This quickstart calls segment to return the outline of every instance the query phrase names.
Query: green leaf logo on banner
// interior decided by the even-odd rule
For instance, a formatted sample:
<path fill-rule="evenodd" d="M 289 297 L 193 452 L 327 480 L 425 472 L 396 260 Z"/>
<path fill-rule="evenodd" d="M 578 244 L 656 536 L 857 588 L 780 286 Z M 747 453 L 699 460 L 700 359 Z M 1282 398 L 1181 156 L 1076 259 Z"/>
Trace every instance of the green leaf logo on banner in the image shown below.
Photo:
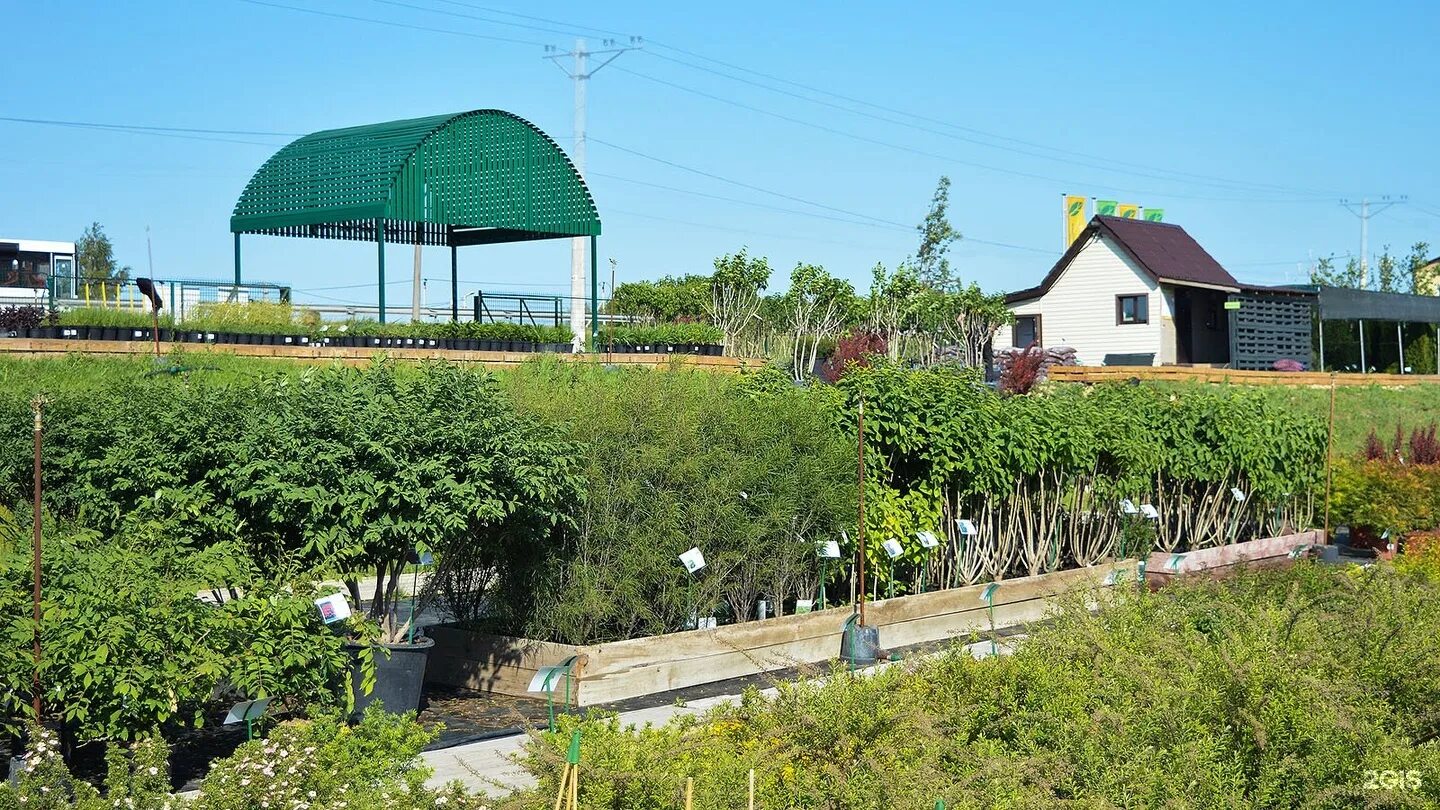
<path fill-rule="evenodd" d="M 1096 214 L 1104 216 L 1114 216 L 1118 205 L 1118 201 L 1110 200 L 1097 200 L 1096 205 Z"/>
<path fill-rule="evenodd" d="M 1069 216 L 1078 216 L 1081 212 L 1083 204 L 1083 200 L 1077 200 L 1069 204 L 1068 213 Z"/>
<path fill-rule="evenodd" d="M 1144 218 L 1146 221 L 1157 222 L 1163 222 L 1164 210 L 1157 208 L 1147 208 L 1144 212 Z"/>

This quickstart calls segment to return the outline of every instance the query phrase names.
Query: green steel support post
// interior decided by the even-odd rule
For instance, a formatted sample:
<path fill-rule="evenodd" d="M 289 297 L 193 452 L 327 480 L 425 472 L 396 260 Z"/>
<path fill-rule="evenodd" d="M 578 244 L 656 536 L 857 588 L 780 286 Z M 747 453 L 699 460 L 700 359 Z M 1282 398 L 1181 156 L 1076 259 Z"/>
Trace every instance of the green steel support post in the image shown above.
<path fill-rule="evenodd" d="M 377 235 L 379 288 L 378 293 L 378 321 L 383 325 L 386 321 L 385 294 L 385 224 L 383 219 L 376 218 Z"/>
<path fill-rule="evenodd" d="M 234 282 L 237 287 L 242 283 L 241 260 L 241 234 L 237 231 L 234 235 L 234 269 L 235 277 Z"/>
<path fill-rule="evenodd" d="M 457 247 L 453 244 L 450 245 L 451 258 L 452 322 L 458 322 L 458 266 Z"/>
<path fill-rule="evenodd" d="M 590 238 L 590 272 L 591 292 L 590 296 L 591 314 L 591 329 L 592 347 L 598 347 L 599 343 L 598 289 L 598 278 L 596 244 L 596 238 L 593 234 Z"/>

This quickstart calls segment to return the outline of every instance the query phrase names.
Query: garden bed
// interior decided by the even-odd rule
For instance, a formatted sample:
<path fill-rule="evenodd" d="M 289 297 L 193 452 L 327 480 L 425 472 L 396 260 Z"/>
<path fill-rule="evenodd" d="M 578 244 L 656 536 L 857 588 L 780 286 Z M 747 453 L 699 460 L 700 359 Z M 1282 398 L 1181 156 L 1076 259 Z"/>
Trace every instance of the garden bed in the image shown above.
<path fill-rule="evenodd" d="M 538 670 L 577 655 L 577 681 L 573 702 L 578 706 L 597 705 L 675 689 L 833 660 L 840 654 L 842 627 L 852 611 L 847 606 L 822 611 L 602 644 L 576 646 L 489 634 L 449 625 L 433 626 L 427 632 L 436 640 L 427 669 L 429 682 L 503 695 L 522 696 Z M 1062 594 L 1099 587 L 1135 576 L 1135 562 L 1122 562 L 1001 581 L 988 606 L 981 598 L 989 583 L 877 601 L 867 605 L 867 623 L 880 627 L 882 646 L 892 648 L 951 639 L 1041 620 Z"/>
<path fill-rule="evenodd" d="M 1310 530 L 1292 534 L 1260 539 L 1182 553 L 1155 552 L 1150 555 L 1146 567 L 1147 586 L 1154 590 L 1167 585 L 1177 577 L 1196 575 L 1218 578 L 1224 576 L 1239 565 L 1260 566 L 1286 564 L 1293 559 L 1291 555 L 1294 550 L 1305 546 L 1322 544 L 1326 541 L 1321 530 Z"/>
<path fill-rule="evenodd" d="M 198 352 L 215 351 L 240 356 L 286 358 L 299 360 L 338 361 L 356 364 L 369 364 L 378 351 L 398 360 L 442 359 L 502 366 L 513 366 L 536 357 L 536 352 L 477 350 L 431 347 L 342 346 L 334 343 L 248 344 L 178 343 L 161 340 L 161 352 L 168 352 L 179 347 Z M 61 356 L 72 353 L 130 355 L 151 355 L 156 349 L 150 339 L 95 340 L 12 338 L 0 340 L 0 352 L 40 357 Z M 572 354 L 567 351 L 545 356 L 569 360 L 601 360 L 612 364 L 662 366 L 673 362 L 702 367 L 736 369 L 747 363 L 759 364 L 763 361 L 743 361 L 737 358 L 683 353 L 669 354 L 608 353 Z"/>

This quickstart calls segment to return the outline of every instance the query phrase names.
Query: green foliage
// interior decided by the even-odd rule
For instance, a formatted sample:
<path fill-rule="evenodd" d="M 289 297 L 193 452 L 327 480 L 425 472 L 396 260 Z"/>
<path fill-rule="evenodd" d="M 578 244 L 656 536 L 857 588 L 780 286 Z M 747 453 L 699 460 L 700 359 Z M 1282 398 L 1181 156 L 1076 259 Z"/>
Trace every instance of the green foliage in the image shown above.
<path fill-rule="evenodd" d="M 531 746 L 526 764 L 541 784 L 507 806 L 534 806 L 555 793 L 559 761 L 572 727 L 583 728 L 585 743 L 580 805 L 624 809 L 674 806 L 686 776 L 695 779 L 695 808 L 706 810 L 743 806 L 748 772 L 755 769 L 758 807 L 921 808 L 943 799 L 948 807 L 1422 807 L 1439 802 L 1440 663 L 1432 651 L 1440 625 L 1440 593 L 1434 584 L 1392 572 L 1301 565 L 1290 571 L 1246 573 L 1224 583 L 1198 581 L 1155 594 L 1130 592 L 1095 616 L 1078 596 L 1050 626 L 1035 628 L 1014 655 L 976 661 L 964 649 L 864 676 L 835 671 L 826 679 L 780 685 L 774 698 L 751 690 L 739 702 L 657 726 L 626 730 L 612 719 L 573 720 Z M 1421 772 L 1419 789 L 1366 790 L 1366 769 Z"/>
<path fill-rule="evenodd" d="M 435 736 L 407 717 L 388 714 L 376 707 L 368 708 L 360 724 L 350 728 L 338 716 L 322 715 L 310 720 L 280 724 L 265 739 L 247 742 L 230 757 L 214 764 L 189 807 L 193 810 L 252 810 L 256 808 L 326 807 L 371 808 L 434 808 L 437 795 L 423 787 L 429 771 L 420 764 L 420 750 Z"/>
<path fill-rule="evenodd" d="M 279 697 L 293 704 L 347 705 L 350 656 L 342 649 L 342 638 L 324 629 L 314 611 L 312 589 L 294 585 L 280 587 L 258 579 L 248 562 L 234 547 L 224 543 L 200 550 L 173 543 L 160 525 L 128 523 L 118 535 L 102 536 L 94 532 L 53 532 L 45 539 L 43 560 L 42 681 L 47 714 L 73 722 L 82 739 L 123 740 L 168 723 L 199 724 L 219 685 L 244 698 Z M 29 557 L 12 547 L 0 552 L 0 599 L 6 602 L 3 627 L 5 642 L 0 676 L 16 696 L 28 694 L 31 662 L 27 654 L 33 629 L 28 606 L 30 576 Z M 8 724 L 30 705 L 17 701 L 2 718 Z M 202 592 L 214 596 L 207 603 L 196 597 Z"/>
<path fill-rule="evenodd" d="M 627 282 L 617 285 L 605 311 L 612 314 L 642 317 L 654 322 L 694 321 L 705 317 L 711 302 L 711 277 L 688 274 L 681 277 L 666 276 L 654 281 Z"/>
<path fill-rule="evenodd" d="M 950 180 L 947 176 L 942 176 L 939 180 L 925 219 L 916 229 L 921 238 L 915 257 L 915 267 L 919 278 L 931 291 L 948 292 L 959 286 L 959 279 L 952 274 L 947 254 L 951 245 L 962 238 L 962 234 L 950 225 L 947 216 Z"/>
<path fill-rule="evenodd" d="M 320 713 L 315 719 L 282 723 L 267 738 L 246 742 L 232 755 L 214 762 L 194 795 L 177 795 L 170 792 L 166 745 L 156 737 L 145 737 L 128 748 L 113 744 L 108 750 L 104 795 L 69 772 L 61 759 L 54 733 L 42 729 L 17 785 L 0 784 L 0 810 L 107 810 L 118 807 L 136 810 L 253 810 L 257 808 L 341 808 L 353 810 L 480 810 L 493 804 L 453 783 L 437 790 L 424 786 L 431 771 L 420 761 L 420 751 L 437 733 L 421 727 L 410 717 L 386 714 L 372 706 L 357 725 L 346 725 L 337 715 Z"/>
<path fill-rule="evenodd" d="M 113 244 L 99 222 L 92 222 L 76 241 L 76 259 L 82 283 L 110 280 L 127 277 L 129 268 L 117 273 Z"/>
<path fill-rule="evenodd" d="M 564 549 L 535 588 L 537 602 L 521 614 L 493 616 L 508 600 L 480 600 L 466 617 L 502 631 L 572 643 L 591 643 L 683 629 L 690 614 L 688 576 L 675 558 L 697 545 L 710 563 L 693 581 L 694 602 L 704 616 L 720 605 L 731 618 L 745 619 L 763 594 L 780 608 L 793 599 L 809 597 L 817 586 L 814 541 L 834 537 L 853 510 L 853 452 L 849 441 L 834 432 L 825 394 L 786 386 L 751 386 L 747 378 L 688 371 L 608 370 L 596 367 L 553 363 L 526 365 L 501 378 L 520 410 L 536 414 L 564 435 L 583 443 L 582 466 L 587 497 L 576 516 L 576 526 L 564 532 Z"/>
<path fill-rule="evenodd" d="M 600 344 L 603 348 L 610 345 L 640 347 L 646 346 L 657 347 L 663 352 L 666 346 L 720 345 L 724 339 L 723 332 L 716 326 L 698 323 L 674 323 L 654 326 L 608 326 L 602 328 Z"/>
<path fill-rule="evenodd" d="M 88 307 L 65 310 L 59 314 L 59 323 L 63 326 L 85 326 L 104 327 L 149 328 L 153 327 L 153 315 L 149 312 L 141 310 L 114 309 L 102 307 Z M 160 317 L 161 328 L 166 328 L 173 324 L 173 317 L 167 313 Z"/>
<path fill-rule="evenodd" d="M 1404 465 L 1387 461 L 1362 461 L 1338 457 L 1334 463 L 1334 476 L 1332 496 L 1332 522 L 1366 528 L 1378 533 L 1385 531 L 1400 533 L 1435 529 L 1440 526 L 1440 465 Z"/>

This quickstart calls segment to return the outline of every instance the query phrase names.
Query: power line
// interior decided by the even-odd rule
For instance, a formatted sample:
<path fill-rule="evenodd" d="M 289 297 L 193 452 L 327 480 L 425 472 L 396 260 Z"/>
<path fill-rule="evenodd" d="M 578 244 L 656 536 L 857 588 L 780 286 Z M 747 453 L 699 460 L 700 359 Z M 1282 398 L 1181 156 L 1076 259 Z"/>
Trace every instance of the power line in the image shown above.
<path fill-rule="evenodd" d="M 1134 165 L 1096 157 L 1101 163 L 1078 161 L 1073 159 L 995 143 L 901 120 L 893 117 L 866 112 L 845 105 L 814 98 L 798 93 L 719 71 L 649 50 L 648 55 L 713 75 L 840 111 L 984 147 L 1066 164 L 1166 181 L 1208 186 L 1238 192 L 1254 192 L 1265 189 L 1272 193 L 1277 190 L 1302 193 L 1298 190 L 1265 184 L 1196 175 L 1165 169 L 1142 170 L 1121 168 Z M 1329 196 L 1322 192 L 1313 192 L 1319 197 Z M 1206 178 L 1186 180 L 1184 176 Z M 1037 149 L 1051 149 L 1037 144 Z M 1069 153 L 1085 157 L 1083 153 Z M 997 139 L 1002 136 L 985 136 Z"/>
<path fill-rule="evenodd" d="M 594 138 L 590 138 L 594 142 L 642 158 L 685 171 L 740 187 L 853 217 L 870 220 L 883 226 L 892 226 L 911 233 L 915 232 L 915 228 L 895 221 L 843 209 L 735 180 L 703 170 L 681 164 Z M 974 243 L 1051 255 L 1055 255 L 1055 251 L 1008 243 L 963 236 L 962 240 Z"/>
<path fill-rule="evenodd" d="M 1068 179 L 1005 168 L 958 158 L 865 136 L 826 125 L 768 110 L 630 69 L 617 66 L 616 70 L 659 84 L 667 86 L 705 98 L 787 122 L 815 129 L 862 142 L 937 160 L 1008 175 L 1043 181 L 1049 183 L 1085 185 L 1116 190 L 1134 194 L 1173 198 L 1218 201 L 1275 202 L 1317 202 L 1320 198 L 1299 200 L 1279 200 L 1260 198 L 1216 198 L 1161 191 L 1134 189 L 1102 182 L 1078 183 L 1072 178 Z"/>
<path fill-rule="evenodd" d="M 403 2 L 399 0 L 372 0 L 372 2 L 458 18 L 474 20 L 489 23 L 569 36 L 577 36 L 575 32 L 508 21 L 477 15 L 440 9 Z"/>
<path fill-rule="evenodd" d="M 810 238 L 793 234 L 784 234 L 718 225 L 711 223 L 702 223 L 668 217 L 642 212 L 610 208 L 610 213 L 706 229 L 736 233 L 748 236 L 790 240 L 813 241 Z M 886 250 L 878 246 L 831 240 L 826 240 L 827 244 L 838 245 L 865 250 Z"/>
<path fill-rule="evenodd" d="M 495 13 L 522 19 L 564 26 L 578 30 L 612 36 L 626 37 L 631 35 L 630 32 L 626 32 L 581 25 L 547 18 L 524 14 L 507 10 L 454 0 L 434 0 L 449 5 L 467 8 Z"/>
<path fill-rule="evenodd" d="M 181 133 L 266 136 L 287 137 L 298 137 L 303 133 L 245 130 L 193 128 L 127 124 L 100 123 L 28 118 L 0 117 L 0 121 L 53 125 L 110 128 Z"/>
<path fill-rule="evenodd" d="M 239 2 L 339 19 L 369 23 L 425 32 L 438 33 L 477 39 L 543 47 L 545 43 L 535 41 L 455 30 L 352 15 L 269 2 L 265 0 L 237 0 Z"/>
<path fill-rule="evenodd" d="M 895 231 L 914 232 L 914 228 L 853 219 L 820 213 L 781 207 L 739 198 L 713 194 L 599 172 L 588 172 L 587 177 L 609 179 L 703 198 L 749 206 L 771 211 L 821 219 L 842 223 Z"/>
<path fill-rule="evenodd" d="M 1114 164 L 1202 179 L 1236 183 L 1288 192 L 1321 195 L 1333 193 L 1312 189 L 1305 189 L 1248 181 L 1238 181 L 1201 174 L 1179 171 L 1129 162 L 1115 161 L 1105 157 L 1051 146 L 957 124 L 856 98 L 714 58 L 662 42 L 650 40 L 649 44 L 738 71 L 866 107 L 993 139 Z M 681 60 L 670 58 L 675 62 L 689 64 Z M 727 75 L 718 71 L 710 71 L 722 76 Z M 662 56 L 651 50 L 651 55 Z M 739 81 L 738 77 L 728 77 Z M 706 68 L 690 65 L 699 69 Z"/>
<path fill-rule="evenodd" d="M 235 134 L 278 135 L 281 133 L 266 133 L 238 131 L 194 129 L 113 124 L 12 117 L 0 117 L 0 121 L 14 123 L 115 132 L 190 140 L 231 143 L 262 146 L 273 148 L 279 145 L 275 143 L 222 137 L 196 133 L 219 133 L 234 132 Z"/>
<path fill-rule="evenodd" d="M 911 227 L 902 223 L 852 211 L 820 203 L 724 177 L 710 172 L 698 169 L 653 156 L 596 138 L 590 137 L 592 142 L 677 169 L 739 187 L 845 215 L 903 228 Z"/>

